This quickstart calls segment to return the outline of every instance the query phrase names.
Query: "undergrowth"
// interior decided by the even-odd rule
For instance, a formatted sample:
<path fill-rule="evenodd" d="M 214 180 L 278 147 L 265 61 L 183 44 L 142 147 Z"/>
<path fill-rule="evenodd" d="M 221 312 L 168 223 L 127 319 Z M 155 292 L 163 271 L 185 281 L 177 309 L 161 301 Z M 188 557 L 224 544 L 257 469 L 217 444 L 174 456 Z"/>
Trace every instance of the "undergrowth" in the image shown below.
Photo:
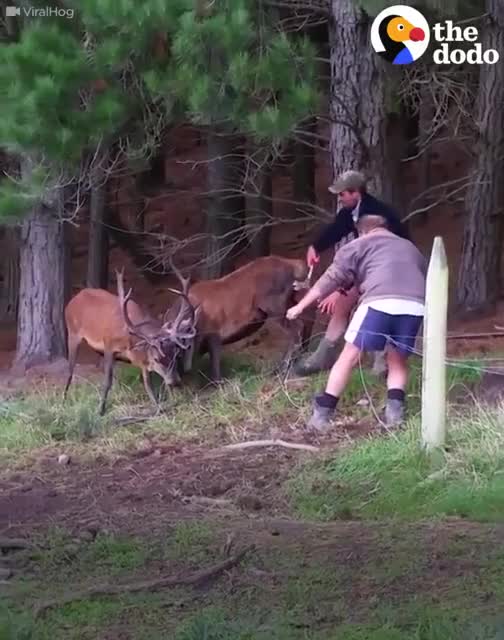
<path fill-rule="evenodd" d="M 224 359 L 225 385 L 217 387 L 210 385 L 204 374 L 188 377 L 181 388 L 166 392 L 156 375 L 152 378 L 161 399 L 162 412 L 157 413 L 147 397 L 137 369 L 126 365 L 117 365 L 114 385 L 109 396 L 107 412 L 103 417 L 98 415 L 100 384 L 82 380 L 71 387 L 67 400 L 63 402 L 62 389 L 41 385 L 32 389 L 29 394 L 13 396 L 3 401 L 0 407 L 0 460 L 6 465 L 20 458 L 25 453 L 47 446 L 69 447 L 83 445 L 87 454 L 92 455 L 97 448 L 101 455 L 135 447 L 145 434 L 175 437 L 179 439 L 198 437 L 208 441 L 243 440 L 276 420 L 285 426 L 302 428 L 310 410 L 311 396 L 325 385 L 326 373 L 301 380 L 285 380 L 272 374 L 269 364 L 259 365 L 248 358 L 228 355 Z M 365 369 L 356 369 L 340 403 L 340 412 L 357 420 L 374 418 L 369 406 L 356 406 L 357 401 L 366 398 L 377 414 L 385 402 L 385 384 Z M 452 389 L 473 383 L 480 376 L 477 362 L 448 368 L 448 387 Z M 418 363 L 413 362 L 408 391 L 410 416 L 418 416 L 420 409 L 421 373 Z"/>
<path fill-rule="evenodd" d="M 386 436 L 375 437 L 359 441 L 355 445 L 316 463 L 307 465 L 290 483 L 289 490 L 297 512 L 304 517 L 326 520 L 341 518 L 364 519 L 396 518 L 413 519 L 447 516 L 455 516 L 484 521 L 504 521 L 504 405 L 490 409 L 480 406 L 462 413 L 450 412 L 448 419 L 446 448 L 435 455 L 429 455 L 420 448 L 420 426 L 418 420 L 411 421 L 405 430 Z"/>

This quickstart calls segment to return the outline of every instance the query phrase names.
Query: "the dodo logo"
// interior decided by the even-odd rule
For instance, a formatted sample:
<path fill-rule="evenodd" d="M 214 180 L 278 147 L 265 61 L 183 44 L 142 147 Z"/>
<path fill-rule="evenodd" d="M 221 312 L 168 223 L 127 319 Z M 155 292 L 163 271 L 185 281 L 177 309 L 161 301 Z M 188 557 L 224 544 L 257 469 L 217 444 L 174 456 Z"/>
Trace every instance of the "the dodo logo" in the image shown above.
<path fill-rule="evenodd" d="M 378 14 L 371 27 L 370 37 L 373 48 L 377 53 L 389 62 L 396 65 L 410 64 L 420 58 L 428 48 L 430 37 L 429 25 L 423 15 L 414 8 L 401 5 L 396 5 L 385 9 Z"/>

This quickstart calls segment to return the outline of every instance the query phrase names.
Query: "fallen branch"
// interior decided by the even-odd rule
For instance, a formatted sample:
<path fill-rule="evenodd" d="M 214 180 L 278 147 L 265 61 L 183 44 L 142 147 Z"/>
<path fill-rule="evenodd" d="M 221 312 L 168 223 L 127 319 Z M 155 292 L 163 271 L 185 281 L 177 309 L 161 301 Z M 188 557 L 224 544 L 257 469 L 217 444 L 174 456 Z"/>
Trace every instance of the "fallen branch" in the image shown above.
<path fill-rule="evenodd" d="M 153 415 L 141 416 L 143 415 L 135 416 L 128 416 L 117 418 L 113 421 L 113 426 L 127 426 L 133 424 L 138 424 L 143 423 L 156 418 L 160 414 L 151 414 Z"/>
<path fill-rule="evenodd" d="M 121 585 L 100 585 L 61 597 L 63 598 L 45 601 L 35 606 L 33 615 L 37 618 L 43 615 L 47 610 L 81 600 L 98 596 L 121 595 L 146 591 L 155 591 L 164 587 L 187 586 L 198 586 L 228 570 L 238 564 L 246 554 L 254 549 L 254 544 L 247 547 L 232 557 L 210 568 L 195 572 L 187 576 L 170 576 L 152 580 Z"/>
<path fill-rule="evenodd" d="M 319 451 L 319 448 L 311 445 L 292 443 L 279 439 L 273 440 L 257 440 L 227 445 L 222 448 L 232 450 L 238 450 L 255 447 L 259 447 L 278 446 L 286 448 L 310 451 Z"/>
<path fill-rule="evenodd" d="M 21 539 L 0 538 L 0 549 L 5 550 L 18 550 L 31 549 L 33 546 L 29 541 Z"/>

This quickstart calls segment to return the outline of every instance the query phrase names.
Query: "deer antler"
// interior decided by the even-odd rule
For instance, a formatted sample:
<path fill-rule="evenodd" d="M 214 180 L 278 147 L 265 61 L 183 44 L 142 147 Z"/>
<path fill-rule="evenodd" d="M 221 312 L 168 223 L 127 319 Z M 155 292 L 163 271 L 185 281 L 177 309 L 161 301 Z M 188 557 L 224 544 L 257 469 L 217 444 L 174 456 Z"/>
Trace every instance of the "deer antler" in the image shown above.
<path fill-rule="evenodd" d="M 148 342 L 150 342 L 147 336 L 140 331 L 140 327 L 146 325 L 150 321 L 145 321 L 135 325 L 131 320 L 127 311 L 127 304 L 131 297 L 132 291 L 131 287 L 126 295 L 125 293 L 124 284 L 124 268 L 120 271 L 116 270 L 117 287 L 118 295 L 121 307 L 123 317 L 127 326 L 131 333 L 135 335 L 139 338 Z"/>
<path fill-rule="evenodd" d="M 184 278 L 181 273 L 174 264 L 172 256 L 169 256 L 169 263 L 172 270 L 179 280 L 182 286 L 182 291 L 177 290 L 169 287 L 168 290 L 182 297 L 190 311 L 191 317 L 191 324 L 194 325 L 196 318 L 195 310 L 188 297 L 188 293 L 190 281 L 190 278 Z M 173 322 L 167 321 L 164 323 L 163 327 L 168 330 L 173 334 L 176 334 L 185 314 L 186 309 L 184 304 L 180 304 L 176 318 Z"/>

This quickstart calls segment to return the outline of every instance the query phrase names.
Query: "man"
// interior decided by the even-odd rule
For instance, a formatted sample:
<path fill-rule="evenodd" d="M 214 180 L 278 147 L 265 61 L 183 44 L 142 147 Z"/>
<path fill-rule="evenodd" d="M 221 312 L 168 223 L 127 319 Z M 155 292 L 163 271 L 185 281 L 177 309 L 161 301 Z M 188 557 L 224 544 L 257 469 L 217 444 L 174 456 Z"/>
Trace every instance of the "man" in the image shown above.
<path fill-rule="evenodd" d="M 306 258 L 309 266 L 317 264 L 323 251 L 340 243 L 347 238 L 351 239 L 358 235 L 356 224 L 362 217 L 371 214 L 381 215 L 386 221 L 389 230 L 400 237 L 410 239 L 406 226 L 402 223 L 396 211 L 383 202 L 366 192 L 366 180 L 362 173 L 351 170 L 343 172 L 329 188 L 330 192 L 337 197 L 343 206 L 337 213 L 334 221 L 323 229 L 308 250 Z M 314 353 L 296 365 L 295 372 L 299 375 L 308 375 L 330 368 L 336 359 L 339 339 L 343 335 L 348 324 L 349 316 L 358 299 L 357 289 L 353 288 L 344 294 L 337 291 L 320 301 L 318 307 L 322 313 L 331 315 L 325 334 Z"/>
<path fill-rule="evenodd" d="M 357 285 L 359 293 L 359 305 L 345 334 L 346 343 L 338 359 L 332 368 L 325 392 L 315 397 L 313 411 L 308 427 L 323 429 L 327 426 L 354 367 L 359 361 L 362 352 L 381 352 L 387 347 L 387 402 L 385 414 L 386 425 L 392 426 L 402 422 L 404 415 L 405 392 L 408 375 L 407 357 L 414 349 L 416 336 L 423 321 L 427 264 L 425 259 L 412 242 L 389 231 L 384 217 L 369 215 L 360 219 L 357 223 L 360 236 L 343 247 L 336 253 L 333 262 L 301 301 L 287 311 L 287 317 L 290 321 L 296 318 L 312 303 L 336 290 L 348 290 Z"/>

